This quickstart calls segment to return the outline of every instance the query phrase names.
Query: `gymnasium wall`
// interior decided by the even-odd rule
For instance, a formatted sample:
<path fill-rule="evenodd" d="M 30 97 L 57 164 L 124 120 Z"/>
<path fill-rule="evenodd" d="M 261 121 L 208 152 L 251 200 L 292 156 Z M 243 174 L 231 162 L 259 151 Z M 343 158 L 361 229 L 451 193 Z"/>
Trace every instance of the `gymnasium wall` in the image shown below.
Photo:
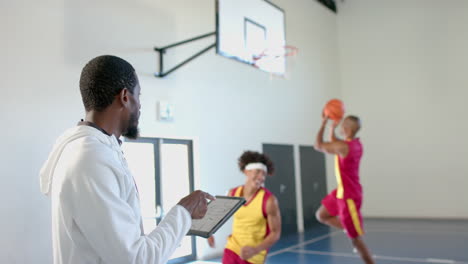
<path fill-rule="evenodd" d="M 217 55 L 213 50 L 171 74 L 165 79 L 158 79 L 151 76 L 156 69 L 156 55 L 151 48 L 165 45 L 215 30 L 215 0 L 186 1 L 182 0 L 165 1 L 161 0 L 44 0 L 0 1 L 0 30 L 2 37 L 0 44 L 0 62 L 2 100 L 0 113 L 3 126 L 0 135 L 3 141 L 0 149 L 2 188 L 0 195 L 1 210 L 0 225 L 0 263 L 51 263 L 50 201 L 39 192 L 38 172 L 58 135 L 67 128 L 75 125 L 84 115 L 78 88 L 79 73 L 86 62 L 97 55 L 112 54 L 123 57 L 133 64 L 139 76 L 142 89 L 142 113 L 140 123 L 143 136 L 162 136 L 193 139 L 195 144 L 196 186 L 214 194 L 222 194 L 229 188 L 243 183 L 244 179 L 236 166 L 237 157 L 246 149 L 261 150 L 261 143 L 312 144 L 319 124 L 321 107 L 326 100 L 340 95 L 340 78 L 337 52 L 338 46 L 336 16 L 315 1 L 305 0 L 280 0 L 272 1 L 286 10 L 287 42 L 301 48 L 289 80 L 270 80 L 269 75 L 253 68 Z M 172 65 L 211 43 L 212 39 L 170 51 L 167 58 L 168 66 Z M 170 124 L 156 121 L 156 103 L 160 99 L 175 104 L 175 121 Z M 218 249 L 208 250 L 204 240 L 199 240 L 197 247 L 201 257 L 220 253 L 230 228 L 224 228 L 217 233 Z M 330 167 L 328 178 L 333 181 Z"/>
<path fill-rule="evenodd" d="M 363 128 L 361 135 L 365 144 L 365 154 L 362 165 L 362 179 L 365 190 L 364 212 L 365 216 L 390 217 L 439 218 L 468 218 L 468 195 L 466 191 L 468 184 L 468 143 L 465 136 L 468 126 L 466 119 L 466 99 L 468 95 L 468 30 L 468 2 L 463 0 L 421 0 L 403 1 L 347 0 L 339 3 L 338 27 L 340 67 L 343 97 L 350 112 L 362 116 Z"/>

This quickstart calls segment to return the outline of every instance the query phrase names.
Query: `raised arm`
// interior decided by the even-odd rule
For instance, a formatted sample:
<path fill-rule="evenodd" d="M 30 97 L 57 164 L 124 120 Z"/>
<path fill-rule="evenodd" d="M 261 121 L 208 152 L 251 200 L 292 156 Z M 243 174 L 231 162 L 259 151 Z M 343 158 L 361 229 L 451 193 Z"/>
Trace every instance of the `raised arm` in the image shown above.
<path fill-rule="evenodd" d="M 334 121 L 336 122 L 332 122 L 332 124 L 330 128 L 330 142 L 334 142 L 340 140 L 336 137 L 335 132 L 337 125 L 338 127 L 338 122 Z"/>
<path fill-rule="evenodd" d="M 317 134 L 316 139 L 314 146 L 317 151 L 326 152 L 324 153 L 339 155 L 343 157 L 347 156 L 347 155 L 349 151 L 349 146 L 344 141 L 340 140 L 335 137 L 335 141 L 327 142 L 323 141 L 323 138 L 326 125 L 328 121 L 328 117 L 324 117 L 320 128 Z M 334 128 L 333 128 L 331 133 L 332 133 L 334 137 Z"/>

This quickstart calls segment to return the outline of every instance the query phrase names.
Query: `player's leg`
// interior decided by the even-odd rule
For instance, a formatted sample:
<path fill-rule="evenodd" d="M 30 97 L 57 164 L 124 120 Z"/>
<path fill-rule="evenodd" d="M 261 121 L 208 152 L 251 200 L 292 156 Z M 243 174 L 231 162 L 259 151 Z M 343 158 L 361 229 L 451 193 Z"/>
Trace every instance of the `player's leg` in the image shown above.
<path fill-rule="evenodd" d="M 375 263 L 372 257 L 370 250 L 368 249 L 361 236 L 357 236 L 359 237 L 353 238 L 351 239 L 354 246 L 366 264 L 373 264 Z"/>
<path fill-rule="evenodd" d="M 322 204 L 316 212 L 316 218 L 319 222 L 339 229 L 343 229 L 343 227 L 340 221 L 337 216 L 339 213 L 339 209 L 338 200 L 336 197 L 336 189 L 329 194 L 322 200 Z"/>
<path fill-rule="evenodd" d="M 343 229 L 343 227 L 340 221 L 337 216 L 332 216 L 324 205 L 321 205 L 317 211 L 316 212 L 316 217 L 319 222 L 325 224 L 339 229 Z"/>
<path fill-rule="evenodd" d="M 362 236 L 364 233 L 362 218 L 360 211 L 361 200 L 345 199 L 347 200 L 341 200 L 339 204 L 340 210 L 340 219 L 342 224 L 345 229 L 348 236 L 351 240 L 355 248 L 362 258 L 366 264 L 375 264 L 370 251 L 367 247 L 362 238 Z"/>

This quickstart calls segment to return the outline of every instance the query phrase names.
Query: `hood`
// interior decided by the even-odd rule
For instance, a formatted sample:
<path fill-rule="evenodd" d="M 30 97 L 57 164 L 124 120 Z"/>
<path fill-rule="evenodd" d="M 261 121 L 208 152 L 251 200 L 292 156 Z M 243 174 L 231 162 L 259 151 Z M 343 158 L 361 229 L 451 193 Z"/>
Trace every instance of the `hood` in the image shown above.
<path fill-rule="evenodd" d="M 40 171 L 40 189 L 42 193 L 48 196 L 50 193 L 55 169 L 63 151 L 68 144 L 73 141 L 81 138 L 90 136 L 95 137 L 100 141 L 105 144 L 110 146 L 116 143 L 118 144 L 115 136 L 108 136 L 103 133 L 95 128 L 88 126 L 84 125 L 80 125 L 67 130 L 58 138 L 53 147 L 46 161 L 43 165 Z"/>

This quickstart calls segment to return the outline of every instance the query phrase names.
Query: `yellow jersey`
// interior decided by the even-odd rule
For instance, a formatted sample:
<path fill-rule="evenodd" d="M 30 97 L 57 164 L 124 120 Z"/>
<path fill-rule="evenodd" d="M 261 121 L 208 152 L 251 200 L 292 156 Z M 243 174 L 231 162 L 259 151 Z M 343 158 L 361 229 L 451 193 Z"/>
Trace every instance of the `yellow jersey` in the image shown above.
<path fill-rule="evenodd" d="M 241 248 L 245 246 L 250 246 L 255 247 L 262 243 L 266 237 L 270 232 L 267 219 L 266 206 L 268 199 L 272 195 L 270 191 L 265 188 L 261 187 L 246 204 L 245 204 L 234 214 L 233 219 L 234 219 L 233 224 L 232 233 L 229 237 L 225 247 L 240 256 Z M 255 255 L 246 261 L 255 264 L 264 264 L 268 250 L 262 250 L 259 254 Z M 243 194 L 243 186 L 239 186 L 231 190 L 229 194 L 230 196 L 241 197 Z"/>

